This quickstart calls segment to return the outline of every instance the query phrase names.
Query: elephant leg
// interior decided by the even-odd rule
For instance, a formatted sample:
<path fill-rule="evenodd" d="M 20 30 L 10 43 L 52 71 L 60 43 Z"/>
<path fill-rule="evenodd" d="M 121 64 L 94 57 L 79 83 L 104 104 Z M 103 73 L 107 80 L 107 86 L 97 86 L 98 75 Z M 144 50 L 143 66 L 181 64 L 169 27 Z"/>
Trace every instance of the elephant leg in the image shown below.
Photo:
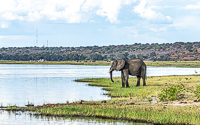
<path fill-rule="evenodd" d="M 146 75 L 146 66 L 144 64 L 142 67 L 141 74 L 143 81 L 143 86 L 146 86 L 146 81 L 145 83 Z"/>
<path fill-rule="evenodd" d="M 135 86 L 140 86 L 140 82 L 141 76 L 137 76 L 137 85 Z"/>
<path fill-rule="evenodd" d="M 122 87 L 125 87 L 125 80 L 123 71 L 121 71 L 121 77 L 122 83 Z"/>
<path fill-rule="evenodd" d="M 142 77 L 143 81 L 143 86 L 146 86 L 145 77 L 145 76 Z"/>
<path fill-rule="evenodd" d="M 124 78 L 126 85 L 126 87 L 129 87 L 128 78 L 129 78 L 129 74 L 128 69 L 124 69 L 126 70 L 123 70 L 124 74 Z"/>

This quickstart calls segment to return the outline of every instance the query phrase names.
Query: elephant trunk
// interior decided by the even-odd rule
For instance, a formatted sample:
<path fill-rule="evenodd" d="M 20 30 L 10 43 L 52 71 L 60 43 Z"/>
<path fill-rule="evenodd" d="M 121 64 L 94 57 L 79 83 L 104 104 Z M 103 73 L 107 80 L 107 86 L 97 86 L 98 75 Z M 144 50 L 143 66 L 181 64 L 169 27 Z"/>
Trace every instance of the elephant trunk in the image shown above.
<path fill-rule="evenodd" d="M 110 78 L 112 82 L 114 82 L 112 78 L 112 70 L 109 71 L 110 75 Z"/>

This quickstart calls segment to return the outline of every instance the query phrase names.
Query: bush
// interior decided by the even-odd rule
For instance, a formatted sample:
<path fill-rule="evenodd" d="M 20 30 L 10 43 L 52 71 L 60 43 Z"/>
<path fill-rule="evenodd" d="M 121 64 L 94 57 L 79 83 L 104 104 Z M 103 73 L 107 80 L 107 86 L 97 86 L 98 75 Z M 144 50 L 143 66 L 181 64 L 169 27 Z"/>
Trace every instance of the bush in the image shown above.
<path fill-rule="evenodd" d="M 183 93 L 185 93 L 185 89 L 183 84 L 179 84 L 181 85 L 173 85 L 169 87 L 162 90 L 161 92 L 158 96 L 161 101 L 167 101 L 168 100 L 173 101 L 177 99 L 183 98 Z"/>
<path fill-rule="evenodd" d="M 154 100 L 150 97 L 147 98 L 148 102 L 150 102 L 150 103 Z"/>
<path fill-rule="evenodd" d="M 198 99 L 200 99 L 200 86 L 197 86 L 196 90 L 194 90 L 194 96 Z"/>

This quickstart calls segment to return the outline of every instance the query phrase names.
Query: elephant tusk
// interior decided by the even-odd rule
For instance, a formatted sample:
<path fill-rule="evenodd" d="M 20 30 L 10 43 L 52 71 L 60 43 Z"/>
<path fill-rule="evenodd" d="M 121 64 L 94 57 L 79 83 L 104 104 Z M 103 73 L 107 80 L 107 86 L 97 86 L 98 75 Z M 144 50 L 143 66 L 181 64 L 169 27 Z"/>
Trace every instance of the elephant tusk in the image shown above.
<path fill-rule="evenodd" d="M 109 73 L 113 70 L 112 69 L 107 72 Z"/>

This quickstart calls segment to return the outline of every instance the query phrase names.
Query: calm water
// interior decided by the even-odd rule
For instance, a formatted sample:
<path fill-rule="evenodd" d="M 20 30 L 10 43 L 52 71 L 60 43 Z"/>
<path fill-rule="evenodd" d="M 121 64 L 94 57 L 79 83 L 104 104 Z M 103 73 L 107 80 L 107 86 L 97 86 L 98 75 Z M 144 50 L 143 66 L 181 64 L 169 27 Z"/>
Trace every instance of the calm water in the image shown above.
<path fill-rule="evenodd" d="M 0 111 L 0 125 L 95 125 L 93 124 L 98 125 L 153 125 L 149 123 L 136 123 L 124 121 L 119 121 L 107 119 L 106 120 L 104 119 L 86 118 L 81 117 L 77 118 L 73 118 L 67 117 L 66 118 L 60 117 L 54 117 L 40 116 L 36 116 L 28 112 L 23 112 L 25 113 L 19 112 L 14 112 Z"/>
<path fill-rule="evenodd" d="M 29 102 L 37 105 L 41 105 L 45 103 L 64 103 L 67 101 L 71 102 L 75 101 L 84 100 L 97 100 L 110 99 L 110 97 L 104 96 L 103 93 L 107 93 L 99 87 L 91 87 L 87 86 L 87 83 L 78 83 L 73 81 L 78 78 L 95 77 L 108 77 L 107 69 L 108 67 L 103 68 L 98 66 L 86 66 L 64 65 L 0 65 L 0 103 L 3 105 L 12 105 L 23 106 Z"/>
<path fill-rule="evenodd" d="M 67 101 L 71 102 L 75 101 L 84 100 L 94 100 L 92 101 L 109 99 L 111 98 L 102 94 L 107 92 L 103 90 L 99 87 L 92 87 L 87 85 L 87 83 L 80 83 L 74 82 L 75 79 L 84 78 L 109 77 L 109 72 L 108 74 L 109 66 L 89 66 L 67 65 L 14 65 L 0 64 L 0 104 L 4 106 L 12 105 L 23 106 L 28 103 L 34 103 L 34 105 L 40 105 L 48 103 L 64 103 Z M 19 113 L 22 115 L 16 115 L 16 113 L 9 113 L 4 111 L 0 111 L 0 124 L 6 125 L 9 124 L 16 124 L 16 122 L 20 124 L 68 124 L 68 123 L 73 124 L 116 124 L 116 122 L 98 122 L 94 120 L 87 120 L 81 119 L 76 120 L 66 119 L 49 119 L 45 117 L 41 118 L 31 117 L 25 113 Z M 183 75 L 194 74 L 194 70 L 200 73 L 200 68 L 183 68 L 161 67 L 147 67 L 147 76 L 177 75 Z M 120 72 L 114 72 L 112 76 L 120 76 Z M 121 122 L 117 122 L 117 124 L 128 124 Z"/>

